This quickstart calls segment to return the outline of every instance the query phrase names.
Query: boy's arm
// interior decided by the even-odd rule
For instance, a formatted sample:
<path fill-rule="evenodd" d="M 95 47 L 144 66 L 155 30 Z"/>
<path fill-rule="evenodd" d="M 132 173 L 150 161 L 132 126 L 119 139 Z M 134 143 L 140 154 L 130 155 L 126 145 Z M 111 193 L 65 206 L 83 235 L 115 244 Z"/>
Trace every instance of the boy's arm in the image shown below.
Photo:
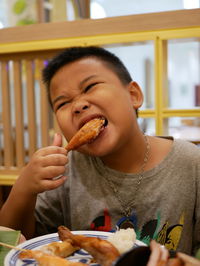
<path fill-rule="evenodd" d="M 62 176 L 65 171 L 65 166 L 68 161 L 67 156 L 67 152 L 61 145 L 60 137 L 58 135 L 54 140 L 54 146 L 51 146 L 37 150 L 27 165 L 22 171 L 16 182 L 12 188 L 7 200 L 6 201 L 0 211 L 0 225 L 12 228 L 21 231 L 27 239 L 33 237 L 35 233 L 35 224 L 34 213 L 37 195 L 37 194 L 45 191 L 54 189 L 58 187 L 64 183 L 66 177 Z M 53 178 L 57 176 L 61 176 L 58 180 Z"/>
<path fill-rule="evenodd" d="M 197 169 L 196 182 L 197 186 L 196 193 L 196 198 L 195 213 L 195 217 L 194 222 L 195 220 L 194 227 L 194 232 L 193 237 L 194 235 L 193 243 L 193 247 L 192 254 L 195 255 L 200 247 L 200 165 L 198 162 Z"/>
<path fill-rule="evenodd" d="M 35 229 L 34 208 L 35 210 L 36 195 L 23 195 L 23 191 L 21 193 L 20 186 L 16 185 L 17 186 L 14 185 L 7 200 L 3 206 L 0 211 L 0 224 L 7 227 L 17 230 L 21 230 L 21 231 L 27 239 L 32 238 L 34 235 Z"/>

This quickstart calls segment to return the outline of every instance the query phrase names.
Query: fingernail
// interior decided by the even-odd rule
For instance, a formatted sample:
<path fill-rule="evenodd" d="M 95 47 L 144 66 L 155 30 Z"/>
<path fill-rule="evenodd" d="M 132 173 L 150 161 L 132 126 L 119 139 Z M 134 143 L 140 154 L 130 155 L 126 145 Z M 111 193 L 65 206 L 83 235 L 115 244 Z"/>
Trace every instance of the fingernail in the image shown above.
<path fill-rule="evenodd" d="M 66 180 L 67 180 L 67 176 L 63 176 L 63 179 Z"/>

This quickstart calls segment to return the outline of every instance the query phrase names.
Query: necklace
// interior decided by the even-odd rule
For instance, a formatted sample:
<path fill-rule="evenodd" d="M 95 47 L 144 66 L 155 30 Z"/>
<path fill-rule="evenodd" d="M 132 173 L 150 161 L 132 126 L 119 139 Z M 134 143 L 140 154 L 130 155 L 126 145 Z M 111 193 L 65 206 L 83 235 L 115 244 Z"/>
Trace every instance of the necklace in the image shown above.
<path fill-rule="evenodd" d="M 120 228 L 122 228 L 134 227 L 132 222 L 131 222 L 130 218 L 132 211 L 133 207 L 135 203 L 134 198 L 126 207 L 122 199 L 119 194 L 119 190 L 116 188 L 111 179 L 107 176 L 107 178 L 105 178 L 110 188 L 113 192 L 115 196 L 120 204 L 122 214 L 123 214 L 126 218 L 125 222 L 123 222 L 123 227 L 121 225 Z M 140 171 L 138 175 L 138 177 L 136 189 L 134 194 L 135 196 L 140 186 L 143 176 L 144 170 L 146 166 L 149 159 L 150 147 L 150 145 L 148 137 L 145 134 L 144 137 L 146 148 L 142 165 L 141 166 Z"/>

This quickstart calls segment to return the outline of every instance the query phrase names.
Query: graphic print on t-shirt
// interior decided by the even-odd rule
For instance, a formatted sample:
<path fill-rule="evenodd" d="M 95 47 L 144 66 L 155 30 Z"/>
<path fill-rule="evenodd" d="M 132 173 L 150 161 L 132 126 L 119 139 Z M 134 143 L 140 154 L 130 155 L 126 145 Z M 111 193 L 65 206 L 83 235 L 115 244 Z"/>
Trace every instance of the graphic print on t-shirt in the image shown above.
<path fill-rule="evenodd" d="M 108 232 L 112 230 L 111 220 L 111 216 L 109 214 L 107 209 L 104 210 L 104 215 L 98 217 L 94 219 L 90 226 L 91 230 L 101 231 L 105 231 Z"/>
<path fill-rule="evenodd" d="M 157 240 L 157 241 L 163 245 L 165 245 L 166 248 L 172 250 L 176 250 L 180 240 L 183 228 L 184 222 L 184 214 L 182 214 L 179 220 L 179 223 L 174 225 L 172 225 L 170 226 L 168 222 L 165 223 L 162 228 L 158 235 Z"/>
<path fill-rule="evenodd" d="M 138 240 L 140 240 L 148 245 L 153 238 L 162 245 L 171 250 L 176 250 L 178 246 L 181 236 L 183 228 L 184 220 L 184 214 L 182 214 L 179 220 L 179 223 L 171 225 L 167 220 L 159 231 L 161 218 L 159 213 L 157 214 L 157 218 L 150 220 L 143 225 L 139 230 L 137 224 L 137 216 L 134 212 L 130 217 L 123 217 L 119 219 L 116 225 L 116 229 L 123 228 L 128 228 L 128 226 L 134 228 Z M 92 230 L 103 231 L 116 231 L 112 228 L 111 221 L 111 216 L 106 208 L 103 215 L 96 218 L 92 222 L 90 227 Z"/>

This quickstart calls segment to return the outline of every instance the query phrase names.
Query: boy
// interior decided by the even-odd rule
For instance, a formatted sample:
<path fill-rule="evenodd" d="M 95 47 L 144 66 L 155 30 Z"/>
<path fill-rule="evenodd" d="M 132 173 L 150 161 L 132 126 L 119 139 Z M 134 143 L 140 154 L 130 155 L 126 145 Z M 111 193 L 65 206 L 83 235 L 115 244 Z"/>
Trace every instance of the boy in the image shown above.
<path fill-rule="evenodd" d="M 83 146 L 76 151 L 67 152 L 62 146 L 61 135 L 55 135 L 53 145 L 39 150 L 34 155 L 19 177 L 0 213 L 1 224 L 20 230 L 29 238 L 35 235 L 56 232 L 59 225 L 65 225 L 72 230 L 88 230 L 86 229 L 109 231 L 119 228 L 134 227 L 138 238 L 148 244 L 151 239 L 155 239 L 167 248 L 193 254 L 200 245 L 200 149 L 194 145 L 180 140 L 172 140 L 144 135 L 139 128 L 137 120 L 137 111 L 143 103 L 143 96 L 139 85 L 132 80 L 128 72 L 120 60 L 113 54 L 101 48 L 95 47 L 73 47 L 66 50 L 54 58 L 44 70 L 43 77 L 48 90 L 49 99 L 64 137 L 69 141 L 82 125 L 91 120 L 100 117 L 105 119 L 103 131 L 94 141 Z"/>

